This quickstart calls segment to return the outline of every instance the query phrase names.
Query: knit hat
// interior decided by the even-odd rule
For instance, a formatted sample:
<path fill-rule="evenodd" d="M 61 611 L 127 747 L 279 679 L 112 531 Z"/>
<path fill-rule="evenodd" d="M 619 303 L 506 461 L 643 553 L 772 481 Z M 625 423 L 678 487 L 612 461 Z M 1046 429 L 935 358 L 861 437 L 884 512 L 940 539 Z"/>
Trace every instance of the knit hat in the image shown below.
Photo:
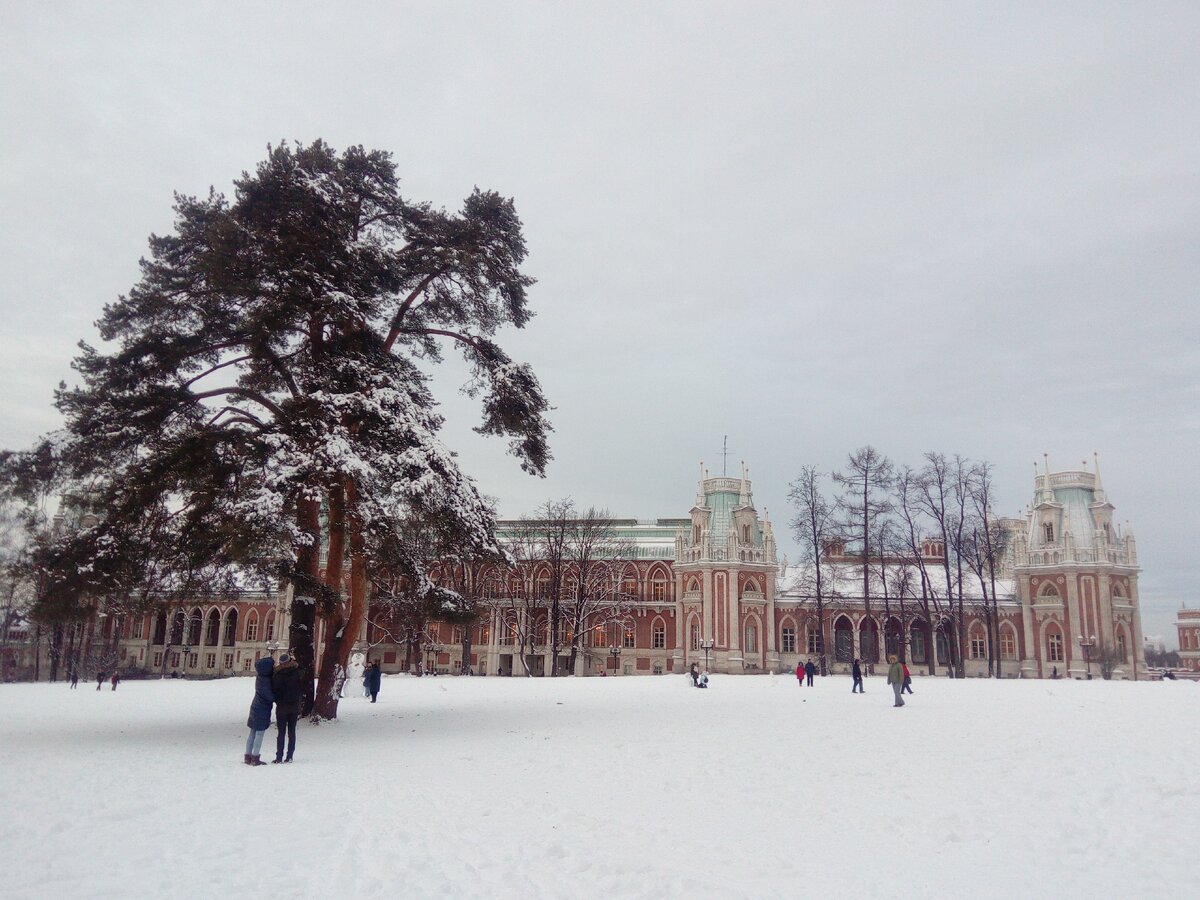
<path fill-rule="evenodd" d="M 286 652 L 280 656 L 280 662 L 285 663 L 289 662 L 291 658 Z"/>

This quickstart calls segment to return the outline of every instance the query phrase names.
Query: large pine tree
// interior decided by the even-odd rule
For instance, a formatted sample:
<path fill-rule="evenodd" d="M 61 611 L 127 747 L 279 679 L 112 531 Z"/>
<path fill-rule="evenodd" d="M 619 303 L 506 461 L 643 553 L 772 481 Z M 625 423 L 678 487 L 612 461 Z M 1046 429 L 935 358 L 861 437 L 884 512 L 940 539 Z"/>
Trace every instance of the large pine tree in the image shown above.
<path fill-rule="evenodd" d="M 442 424 L 423 364 L 440 362 L 444 348 L 455 347 L 469 362 L 482 408 L 481 434 L 505 436 L 524 470 L 541 475 L 549 459 L 545 398 L 530 367 L 512 361 L 494 340 L 499 329 L 528 322 L 525 242 L 512 200 L 476 189 L 455 214 L 403 199 L 390 154 L 353 147 L 339 155 L 319 140 L 308 146 L 282 144 L 235 183 L 234 198 L 177 196 L 175 233 L 152 237 L 140 280 L 128 294 L 106 307 L 97 325 L 106 347 L 82 346 L 75 365 L 83 383 L 56 395 L 67 429 L 41 445 L 36 458 L 54 457 L 54 477 L 64 491 L 86 485 L 102 515 L 94 526 L 60 536 L 45 558 L 61 588 L 82 603 L 128 591 L 143 570 L 155 572 L 157 592 L 207 589 L 249 577 L 289 579 L 294 589 L 290 643 L 305 671 L 320 678 L 307 706 L 319 717 L 336 716 L 337 682 L 366 612 L 372 548 L 405 546 L 391 538 L 416 519 L 472 552 L 494 553 L 493 513 L 437 435 Z M 313 642 L 318 615 L 327 618 L 325 653 L 319 662 Z M 33 453 L 14 457 L 7 467 L 15 480 Z"/>

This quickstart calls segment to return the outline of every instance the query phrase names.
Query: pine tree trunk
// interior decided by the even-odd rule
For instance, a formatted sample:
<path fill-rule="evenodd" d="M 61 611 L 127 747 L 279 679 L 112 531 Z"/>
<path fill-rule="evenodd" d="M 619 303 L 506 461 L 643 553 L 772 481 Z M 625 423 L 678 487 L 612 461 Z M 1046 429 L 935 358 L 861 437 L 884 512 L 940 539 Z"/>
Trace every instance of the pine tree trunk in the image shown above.
<path fill-rule="evenodd" d="M 297 506 L 297 525 L 310 539 L 310 544 L 296 548 L 296 570 L 292 579 L 293 592 L 288 643 L 300 669 L 303 686 L 301 705 L 301 717 L 307 716 L 312 712 L 314 701 L 315 652 L 314 641 L 317 607 L 317 595 L 319 588 L 320 536 L 319 502 L 315 499 L 299 499 Z"/>

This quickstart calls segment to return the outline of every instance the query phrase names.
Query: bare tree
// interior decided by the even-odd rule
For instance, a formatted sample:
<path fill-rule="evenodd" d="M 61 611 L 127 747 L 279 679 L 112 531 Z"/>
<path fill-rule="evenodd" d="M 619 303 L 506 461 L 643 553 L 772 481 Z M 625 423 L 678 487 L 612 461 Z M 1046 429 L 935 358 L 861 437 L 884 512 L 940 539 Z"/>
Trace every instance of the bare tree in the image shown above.
<path fill-rule="evenodd" d="M 813 465 L 802 466 L 800 474 L 789 486 L 789 500 L 795 511 L 790 524 L 801 550 L 801 560 L 808 565 L 807 574 L 816 607 L 818 636 L 817 647 L 820 669 L 823 676 L 827 671 L 826 639 L 827 557 L 832 541 L 837 535 L 837 526 L 834 518 L 835 506 L 827 498 L 821 486 L 822 476 Z"/>
<path fill-rule="evenodd" d="M 991 605 L 989 645 L 993 650 L 995 677 L 1002 677 L 1002 655 L 1000 651 L 1000 621 L 996 580 L 996 572 L 1007 546 L 1008 536 L 999 522 L 994 519 L 992 512 L 992 464 L 983 460 L 970 468 L 968 484 L 977 529 L 972 538 L 981 570 L 979 576 L 982 582 L 986 581 L 986 591 L 990 596 Z"/>
<path fill-rule="evenodd" d="M 565 617 L 570 630 L 570 671 L 575 674 L 580 650 L 585 647 L 584 638 L 598 628 L 607 629 L 611 623 L 626 623 L 634 599 L 624 592 L 621 579 L 626 562 L 635 556 L 632 542 L 619 536 L 613 519 L 607 510 L 590 507 L 573 519 L 567 536 L 566 555 L 569 566 L 569 581 L 565 601 Z"/>
<path fill-rule="evenodd" d="M 919 591 L 911 589 L 915 600 L 933 634 L 933 629 L 942 621 L 944 614 L 943 598 L 939 593 L 929 570 L 923 546 L 924 517 L 923 502 L 926 492 L 923 475 L 906 466 L 897 475 L 894 486 L 901 538 L 906 545 L 919 577 Z M 930 646 L 927 650 L 927 662 L 929 674 L 934 675 L 936 666 L 935 649 Z"/>
<path fill-rule="evenodd" d="M 866 616 L 871 617 L 871 593 L 870 562 L 872 551 L 878 552 L 873 540 L 878 531 L 879 520 L 891 510 L 891 495 L 894 473 L 891 461 L 868 444 L 849 455 L 846 470 L 832 476 L 835 483 L 841 486 L 843 492 L 837 504 L 842 513 L 841 526 L 847 538 L 858 543 L 862 558 L 861 569 L 863 602 Z"/>
<path fill-rule="evenodd" d="M 938 628 L 945 631 L 951 672 L 958 677 L 962 676 L 963 625 L 962 596 L 962 562 L 961 555 L 963 522 L 958 514 L 959 507 L 965 505 L 965 471 L 958 457 L 953 464 L 941 453 L 930 451 L 925 454 L 925 464 L 920 473 L 918 500 L 922 510 L 931 522 L 939 539 L 948 615 L 938 621 Z M 960 603 L 956 606 L 955 601 L 956 595 Z"/>

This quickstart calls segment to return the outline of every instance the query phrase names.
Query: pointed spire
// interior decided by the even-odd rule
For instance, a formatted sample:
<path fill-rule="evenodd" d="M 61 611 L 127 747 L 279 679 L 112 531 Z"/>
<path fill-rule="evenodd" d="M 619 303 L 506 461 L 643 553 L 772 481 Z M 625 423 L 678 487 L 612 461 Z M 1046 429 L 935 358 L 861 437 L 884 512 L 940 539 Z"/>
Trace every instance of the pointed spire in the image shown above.
<path fill-rule="evenodd" d="M 1106 498 L 1102 483 L 1100 466 L 1098 452 L 1093 452 L 1095 462 L 1094 485 L 1094 497 L 1097 502 L 1106 502 Z"/>

